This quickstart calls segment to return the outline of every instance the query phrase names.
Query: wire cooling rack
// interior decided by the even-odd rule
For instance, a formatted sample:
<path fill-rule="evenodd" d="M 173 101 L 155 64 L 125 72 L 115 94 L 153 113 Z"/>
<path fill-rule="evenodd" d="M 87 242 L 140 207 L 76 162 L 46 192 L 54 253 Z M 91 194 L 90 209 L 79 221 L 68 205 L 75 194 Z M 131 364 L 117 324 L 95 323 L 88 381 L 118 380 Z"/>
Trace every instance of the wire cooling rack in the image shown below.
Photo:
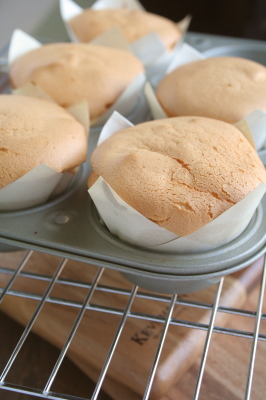
<path fill-rule="evenodd" d="M 0 383 L 0 399 L 5 398 L 5 390 L 26 395 L 48 399 L 95 400 L 101 398 L 101 389 L 127 320 L 131 318 L 154 322 L 161 324 L 160 336 L 144 392 L 141 398 L 148 399 L 152 387 L 153 381 L 170 325 L 178 328 L 185 327 L 191 330 L 202 330 L 207 332 L 202 352 L 192 399 L 199 399 L 204 372 L 211 340 L 215 334 L 229 335 L 235 337 L 249 339 L 252 343 L 246 380 L 245 394 L 241 398 L 246 400 L 251 398 L 253 376 L 257 346 L 259 341 L 265 342 L 266 336 L 260 333 L 260 324 L 266 317 L 262 312 L 264 286 L 265 280 L 265 263 L 261 275 L 259 293 L 256 310 L 251 310 L 238 308 L 224 307 L 219 304 L 223 287 L 223 278 L 217 285 L 213 293 L 213 301 L 209 303 L 202 303 L 173 295 L 169 296 L 143 291 L 133 284 L 131 289 L 104 285 L 101 281 L 104 273 L 104 268 L 99 268 L 95 270 L 91 281 L 79 281 L 64 278 L 64 271 L 70 261 L 64 258 L 55 257 L 58 265 L 52 275 L 31 272 L 27 267 L 36 252 L 30 250 L 12 254 L 8 253 L 9 259 L 17 259 L 18 255 L 22 257 L 16 268 L 6 267 L 6 254 L 2 252 L 0 267 L 1 286 L 0 293 L 0 301 L 3 305 L 6 299 L 12 297 L 14 307 L 18 306 L 22 298 L 36 301 L 36 306 L 25 327 L 13 351 L 1 372 Z M 84 315 L 88 310 L 105 315 L 119 316 L 120 321 L 107 354 L 93 392 L 84 397 L 54 392 L 51 388 L 56 379 L 61 366 Z M 43 388 L 26 387 L 9 381 L 8 375 L 36 321 L 40 316 L 42 310 L 47 303 L 78 309 L 78 313 L 67 338 L 62 346 L 58 357 Z M 239 316 L 254 319 L 254 331 L 247 331 L 214 325 L 218 313 L 230 313 L 234 317 Z M 208 325 L 189 320 L 178 320 L 173 315 L 173 309 L 179 305 L 195 309 L 203 309 L 210 310 L 210 317 Z M 167 305 L 167 311 L 164 316 L 148 314 L 144 310 L 136 313 L 132 308 L 132 304 L 138 298 L 145 299 L 145 301 L 154 300 Z M 87 293 L 82 303 L 68 298 L 52 296 L 52 291 L 57 284 L 72 288 L 76 290 L 85 289 Z M 126 299 L 121 308 L 98 304 L 93 300 L 95 292 L 102 292 L 110 295 L 119 294 Z M 21 277 L 25 281 L 30 281 L 31 290 L 16 290 L 16 283 Z M 41 294 L 37 294 L 35 290 L 36 285 L 41 282 L 46 284 L 46 290 Z M 44 256 L 40 254 L 39 264 Z M 1 326 L 2 334 L 5 327 Z M 84 268 L 88 268 L 88 265 L 84 264 Z M 5 342 L 0 344 L 5 347 Z M 217 399 L 220 398 L 217 391 Z"/>

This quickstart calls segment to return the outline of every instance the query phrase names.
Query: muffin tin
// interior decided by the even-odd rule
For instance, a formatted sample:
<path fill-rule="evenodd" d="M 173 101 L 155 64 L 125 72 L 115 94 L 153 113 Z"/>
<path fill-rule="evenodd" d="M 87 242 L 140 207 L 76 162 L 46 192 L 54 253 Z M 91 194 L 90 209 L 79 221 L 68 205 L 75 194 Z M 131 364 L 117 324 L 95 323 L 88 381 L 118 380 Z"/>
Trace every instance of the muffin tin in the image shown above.
<path fill-rule="evenodd" d="M 42 206 L 36 207 L 21 211 L 0 213 L 0 250 L 5 251 L 16 250 L 16 248 L 29 248 L 43 252 L 58 255 L 120 271 L 128 280 L 146 289 L 163 293 L 186 293 L 199 290 L 214 284 L 223 276 L 236 271 L 250 264 L 257 259 L 265 252 L 266 234 L 265 230 L 266 222 L 266 198 L 264 197 L 246 230 L 235 240 L 214 250 L 205 252 L 189 254 L 167 254 L 144 250 L 131 246 L 114 237 L 101 223 L 96 210 L 87 191 L 87 177 L 91 170 L 89 161 L 82 165 L 74 181 L 65 193 Z M 208 56 L 212 56 L 229 54 L 240 55 L 241 49 L 246 49 L 245 57 L 255 59 L 254 49 L 258 49 L 260 56 L 266 65 L 266 44 L 252 41 L 217 37 L 187 33 L 187 42 Z M 90 134 L 88 161 L 92 151 L 96 145 L 99 134 L 99 128 L 92 128 Z M 142 107 L 141 102 L 134 113 L 137 120 Z"/>

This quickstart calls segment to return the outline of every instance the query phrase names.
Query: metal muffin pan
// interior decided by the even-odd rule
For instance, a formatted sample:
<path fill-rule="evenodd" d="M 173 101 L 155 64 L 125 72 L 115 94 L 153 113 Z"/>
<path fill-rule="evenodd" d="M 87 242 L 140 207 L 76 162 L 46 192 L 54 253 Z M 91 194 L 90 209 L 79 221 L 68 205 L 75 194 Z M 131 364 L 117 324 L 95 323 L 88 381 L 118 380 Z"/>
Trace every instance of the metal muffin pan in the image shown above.
<path fill-rule="evenodd" d="M 266 65 L 266 61 L 265 44 L 263 43 L 251 43 L 245 44 L 240 45 L 234 44 L 230 45 L 222 46 L 202 52 L 207 57 L 217 57 L 226 55 L 231 56 L 235 56 L 249 59 L 257 62 L 261 64 Z"/>
<path fill-rule="evenodd" d="M 119 271 L 132 282 L 149 290 L 165 293 L 186 293 L 199 290 L 214 284 L 223 276 L 236 271 L 254 262 L 265 252 L 266 234 L 266 200 L 265 195 L 247 229 L 236 239 L 228 244 L 210 251 L 190 254 L 170 254 L 155 252 L 138 248 L 127 244 L 114 237 L 100 222 L 97 212 L 87 191 L 87 178 L 91 170 L 89 160 L 91 152 L 95 147 L 98 139 L 99 129 L 93 128 L 90 133 L 88 162 L 83 164 L 73 183 L 64 194 L 44 205 L 21 211 L 7 212 L 0 212 L 0 239 L 2 250 L 10 250 L 18 248 L 27 248 L 109 268 Z M 208 44 L 208 51 L 216 48 L 217 41 L 206 35 L 189 34 L 187 41 L 196 47 L 194 41 L 199 43 L 202 48 L 205 40 Z M 241 46 L 246 42 L 242 40 L 237 41 Z"/>
<path fill-rule="evenodd" d="M 248 39 L 242 39 L 202 34 L 196 34 L 188 32 L 186 36 L 186 42 L 197 49 L 207 57 L 232 56 L 242 57 L 247 58 L 260 63 L 266 66 L 266 45 L 265 41 L 254 40 Z"/>

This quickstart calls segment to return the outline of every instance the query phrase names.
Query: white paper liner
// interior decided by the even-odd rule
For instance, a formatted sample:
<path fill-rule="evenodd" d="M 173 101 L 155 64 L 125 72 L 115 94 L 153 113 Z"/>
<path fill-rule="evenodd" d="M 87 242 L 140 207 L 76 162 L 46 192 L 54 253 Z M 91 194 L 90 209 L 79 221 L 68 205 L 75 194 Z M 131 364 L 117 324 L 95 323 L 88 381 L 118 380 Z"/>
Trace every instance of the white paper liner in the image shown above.
<path fill-rule="evenodd" d="M 19 179 L 0 190 L 0 210 L 3 211 L 17 210 L 27 208 L 41 204 L 47 201 L 47 200 L 55 190 L 61 179 L 65 175 L 59 173 L 43 163 L 29 172 Z M 61 186 L 61 191 L 65 189 L 73 177 L 71 174 L 68 174 L 63 186 Z"/>
<path fill-rule="evenodd" d="M 128 116 L 136 108 L 140 96 L 143 95 L 144 86 L 146 82 L 146 76 L 140 72 L 135 78 L 128 86 L 111 107 L 101 116 L 89 124 L 100 128 L 107 121 L 114 110 L 118 110 L 122 114 Z M 15 59 L 24 54 L 38 47 L 42 47 L 42 44 L 34 39 L 29 35 L 22 31 L 18 29 L 13 32 L 13 34 L 10 43 L 8 59 L 9 67 Z M 116 46 L 111 47 L 123 48 L 124 44 L 121 39 L 117 39 Z M 105 36 L 102 41 L 109 40 Z"/>
<path fill-rule="evenodd" d="M 222 214 L 214 220 L 197 231 L 185 237 L 180 237 L 150 221 L 123 201 L 103 179 L 104 178 L 100 177 L 88 191 L 102 218 L 111 233 L 124 241 L 139 247 L 151 249 L 157 251 L 178 253 L 183 252 L 194 252 L 210 250 L 227 243 L 239 236 L 247 226 L 259 203 L 266 190 L 266 186 L 263 182 L 251 193 L 235 205 Z M 99 143 L 113 134 L 115 130 L 126 129 L 126 119 L 116 114 L 109 121 L 103 130 L 104 137 L 102 141 L 100 136 Z M 129 122 L 128 127 L 133 126 Z M 121 121 L 121 125 L 119 127 L 119 121 Z"/>
<path fill-rule="evenodd" d="M 81 124 L 84 128 L 88 138 L 89 135 L 90 123 L 89 115 L 89 111 L 88 104 L 86 100 L 82 100 L 82 101 L 67 108 L 67 110 L 77 121 L 81 123 Z"/>
<path fill-rule="evenodd" d="M 32 37 L 21 30 L 17 29 L 13 32 L 9 47 L 8 58 L 8 64 L 9 66 L 18 58 L 29 51 L 32 50 L 36 49 L 42 46 L 42 44 L 38 41 Z"/>
<path fill-rule="evenodd" d="M 42 163 L 27 173 L 23 176 L 0 190 L 0 211 L 10 211 L 19 210 L 39 205 L 44 203 L 49 199 L 62 193 L 68 186 L 75 176 L 69 172 L 60 173 Z M 89 134 L 88 125 L 88 106 L 82 102 L 81 103 L 73 106 L 68 110 L 84 127 L 85 133 Z M 31 84 L 27 84 L 16 91 L 16 95 L 22 95 L 40 98 L 52 101 L 49 96 L 36 86 Z"/>
<path fill-rule="evenodd" d="M 160 119 L 167 118 L 167 116 L 161 105 L 158 100 L 154 91 L 149 81 L 145 85 L 144 92 L 148 102 L 152 116 L 153 119 L 155 120 Z"/>
<path fill-rule="evenodd" d="M 250 142 L 254 141 L 255 147 L 258 152 L 266 148 L 266 112 L 262 110 L 256 109 L 248 115 L 242 120 L 235 124 L 244 134 L 244 131 L 240 128 L 244 126 L 241 122 L 245 121 L 250 131 L 253 139 L 249 139 Z M 169 65 L 167 69 L 166 74 L 170 73 L 175 69 L 181 66 L 191 62 L 200 60 L 205 58 L 203 55 L 191 46 L 185 43 L 184 43 Z M 144 91 L 153 119 L 158 119 L 167 118 L 166 114 L 159 102 L 157 98 L 154 90 L 150 82 L 147 82 L 145 85 Z"/>
<path fill-rule="evenodd" d="M 142 62 L 145 67 L 155 67 L 164 63 L 165 68 L 170 61 L 176 50 L 183 41 L 186 32 L 190 23 L 191 17 L 187 16 L 181 21 L 176 24 L 184 35 L 171 52 L 169 51 L 156 33 L 149 34 L 131 44 L 131 48 L 133 52 Z M 83 12 L 83 9 L 71 0 L 60 0 L 60 6 L 61 16 L 64 23 L 70 39 L 74 42 L 78 42 L 79 41 L 72 30 L 68 22 L 70 19 Z M 90 8 L 96 10 L 108 8 L 124 8 L 135 9 L 145 11 L 144 7 L 136 0 L 97 0 Z M 112 30 L 108 31 L 108 35 L 111 36 Z M 151 74 L 156 72 L 151 70 Z"/>
<path fill-rule="evenodd" d="M 256 147 L 252 133 L 246 121 L 244 120 L 242 120 L 238 122 L 233 125 L 238 128 L 250 143 L 255 150 L 256 150 Z"/>
<path fill-rule="evenodd" d="M 166 74 L 168 74 L 174 70 L 182 65 L 203 59 L 205 59 L 205 56 L 203 55 L 197 50 L 188 44 L 186 43 L 182 43 L 182 44 L 176 53 L 171 62 L 168 66 L 166 72 Z"/>
<path fill-rule="evenodd" d="M 262 110 L 256 109 L 251 113 L 247 116 L 245 117 L 244 121 L 246 121 L 252 134 L 255 145 L 258 152 L 266 148 L 266 112 Z"/>
<path fill-rule="evenodd" d="M 171 52 L 167 51 L 165 46 L 161 39 L 155 32 L 152 32 L 147 35 L 137 40 L 130 45 L 134 54 L 140 59 L 142 63 L 146 68 L 149 66 L 154 64 L 155 60 L 158 64 L 163 63 L 169 62 L 171 58 Z"/>
<path fill-rule="evenodd" d="M 92 44 L 108 47 L 111 47 L 120 49 L 132 53 L 132 52 L 131 48 L 119 27 L 115 26 L 110 29 L 110 30 L 106 31 L 89 42 Z"/>
<path fill-rule="evenodd" d="M 126 8 L 138 10 L 143 11 L 145 11 L 145 9 L 141 3 L 137 0 L 96 0 L 98 1 L 94 2 L 91 8 L 96 10 L 108 8 Z"/>
<path fill-rule="evenodd" d="M 129 128 L 127 127 L 134 126 L 134 125 L 124 117 L 116 111 L 114 111 L 114 112 L 104 126 L 99 137 L 97 144 L 97 146 L 110 137 L 114 133 L 119 130 Z"/>
<path fill-rule="evenodd" d="M 13 89 L 12 88 L 11 93 L 15 95 L 20 95 L 38 98 L 42 99 L 47 100 L 55 104 L 57 103 L 47 94 L 47 93 L 43 91 L 43 89 L 38 86 L 31 83 L 28 83 L 17 89 Z"/>

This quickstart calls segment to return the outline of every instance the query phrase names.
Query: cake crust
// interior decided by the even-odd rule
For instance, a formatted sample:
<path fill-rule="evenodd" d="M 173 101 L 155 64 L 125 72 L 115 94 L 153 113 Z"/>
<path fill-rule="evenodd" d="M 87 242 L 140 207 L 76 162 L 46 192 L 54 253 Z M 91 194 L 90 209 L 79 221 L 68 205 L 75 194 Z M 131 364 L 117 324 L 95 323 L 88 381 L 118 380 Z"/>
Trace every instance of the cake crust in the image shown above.
<path fill-rule="evenodd" d="M 0 95 L 0 189 L 15 181 L 40 164 L 43 163 L 59 172 L 64 172 L 73 169 L 86 160 L 87 152 L 87 137 L 83 126 L 70 114 L 65 110 L 54 103 L 44 100 L 26 96 L 8 95 Z"/>
<path fill-rule="evenodd" d="M 266 68 L 262 65 L 253 61 L 236 57 L 218 57 L 216 58 L 210 58 L 189 63 L 176 69 L 162 79 L 157 88 L 156 93 L 158 99 L 163 109 L 169 117 L 185 115 L 194 115 L 207 117 L 221 120 L 232 124 L 238 122 L 254 110 L 258 108 L 266 111 Z"/>

